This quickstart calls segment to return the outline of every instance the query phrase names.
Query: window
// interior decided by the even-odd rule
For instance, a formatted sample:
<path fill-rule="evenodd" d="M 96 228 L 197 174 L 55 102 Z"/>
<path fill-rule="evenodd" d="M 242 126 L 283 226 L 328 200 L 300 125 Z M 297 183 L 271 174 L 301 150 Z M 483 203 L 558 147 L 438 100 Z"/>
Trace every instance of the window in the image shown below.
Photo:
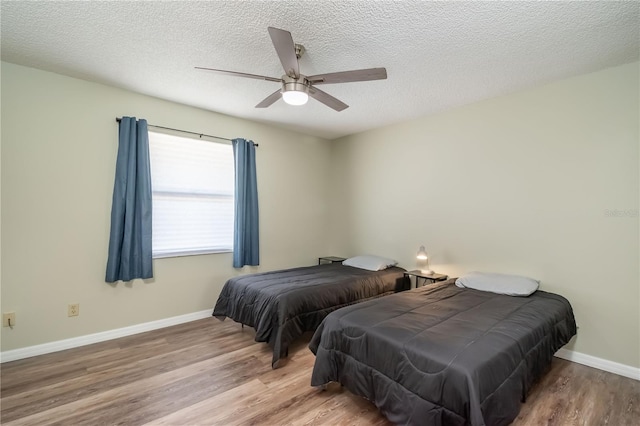
<path fill-rule="evenodd" d="M 149 132 L 149 139 L 152 185 L 153 207 L 153 258 L 232 251 L 233 243 L 234 197 L 234 167 L 233 150 L 231 145 L 181 137 L 162 133 Z"/>

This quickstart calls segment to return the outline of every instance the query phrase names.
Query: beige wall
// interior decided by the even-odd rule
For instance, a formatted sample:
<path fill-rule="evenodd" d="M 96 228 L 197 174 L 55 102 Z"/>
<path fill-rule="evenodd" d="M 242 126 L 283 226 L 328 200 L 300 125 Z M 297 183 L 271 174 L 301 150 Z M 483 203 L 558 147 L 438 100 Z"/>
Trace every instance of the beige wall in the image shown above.
<path fill-rule="evenodd" d="M 332 253 L 344 255 L 367 252 L 396 257 L 406 269 L 416 268 L 415 254 L 422 243 L 432 257 L 434 270 L 454 276 L 473 270 L 515 273 L 542 279 L 541 289 L 565 295 L 573 305 L 580 330 L 568 349 L 635 367 L 640 367 L 639 220 L 639 65 L 634 63 L 476 104 L 433 116 L 348 137 L 332 142 Z M 607 217 L 610 210 L 626 211 L 631 217 Z"/>
<path fill-rule="evenodd" d="M 257 160 L 261 221 L 261 268 L 244 268 L 243 272 L 313 264 L 319 255 L 329 254 L 326 234 L 328 190 L 326 181 L 331 145 L 324 140 L 67 77 L 2 62 L 2 146 L 1 166 L 2 202 L 2 272 L 1 311 L 16 311 L 17 326 L 12 330 L 3 327 L 1 338 L 3 351 L 99 332 L 212 308 L 225 280 L 239 272 L 231 267 L 231 253 L 154 260 L 155 280 L 109 285 L 104 282 L 117 140 L 116 116 L 128 115 L 147 119 L 150 123 L 228 137 L 244 137 L 259 142 Z M 68 303 L 80 303 L 80 317 L 67 318 Z"/>

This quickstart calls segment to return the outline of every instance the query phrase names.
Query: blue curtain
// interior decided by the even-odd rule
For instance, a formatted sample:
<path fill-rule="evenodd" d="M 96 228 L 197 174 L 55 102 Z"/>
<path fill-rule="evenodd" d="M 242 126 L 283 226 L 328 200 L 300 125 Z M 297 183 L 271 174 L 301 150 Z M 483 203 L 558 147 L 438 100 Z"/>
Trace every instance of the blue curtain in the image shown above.
<path fill-rule="evenodd" d="M 235 199 L 233 267 L 240 268 L 246 265 L 259 265 L 259 217 L 256 170 L 255 157 L 255 147 L 254 142 L 239 138 L 232 141 L 235 164 Z"/>
<path fill-rule="evenodd" d="M 122 117 L 119 126 L 119 141 L 111 216 L 111 226 L 106 277 L 106 282 L 129 281 L 138 278 L 153 278 L 152 261 L 152 201 L 148 133 L 146 119 L 137 121 L 135 117 Z"/>

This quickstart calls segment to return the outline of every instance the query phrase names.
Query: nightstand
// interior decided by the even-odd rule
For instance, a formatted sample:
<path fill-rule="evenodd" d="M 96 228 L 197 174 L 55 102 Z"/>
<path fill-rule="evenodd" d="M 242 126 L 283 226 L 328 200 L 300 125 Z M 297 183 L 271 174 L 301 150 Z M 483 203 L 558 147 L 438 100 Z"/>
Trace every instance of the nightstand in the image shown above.
<path fill-rule="evenodd" d="M 424 280 L 423 286 L 428 283 L 433 283 L 441 281 L 445 281 L 448 277 L 447 275 L 434 273 L 430 274 L 425 274 L 420 270 L 414 270 L 410 271 L 403 272 L 405 277 L 409 277 L 414 276 L 416 283 L 416 289 L 418 286 L 419 278 Z"/>
<path fill-rule="evenodd" d="M 319 265 L 325 263 L 340 263 L 347 259 L 346 258 L 333 256 L 326 256 L 322 257 L 318 257 L 318 263 Z"/>

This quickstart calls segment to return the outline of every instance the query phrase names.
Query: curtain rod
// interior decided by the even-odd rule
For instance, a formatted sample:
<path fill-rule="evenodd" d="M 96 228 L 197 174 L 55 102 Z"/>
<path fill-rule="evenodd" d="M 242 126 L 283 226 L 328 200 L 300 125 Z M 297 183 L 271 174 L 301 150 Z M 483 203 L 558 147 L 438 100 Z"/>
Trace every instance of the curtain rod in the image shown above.
<path fill-rule="evenodd" d="M 216 136 L 200 133 L 188 131 L 172 128 L 155 125 L 151 124 L 147 124 L 148 126 L 166 130 L 168 130 L 175 131 L 194 135 L 198 135 L 201 139 L 203 135 L 204 136 L 217 139 L 229 141 L 232 141 L 232 139 Z M 116 122 L 120 122 L 121 118 L 120 117 L 116 117 Z M 254 146 L 257 147 L 260 145 L 254 142 Z"/>

